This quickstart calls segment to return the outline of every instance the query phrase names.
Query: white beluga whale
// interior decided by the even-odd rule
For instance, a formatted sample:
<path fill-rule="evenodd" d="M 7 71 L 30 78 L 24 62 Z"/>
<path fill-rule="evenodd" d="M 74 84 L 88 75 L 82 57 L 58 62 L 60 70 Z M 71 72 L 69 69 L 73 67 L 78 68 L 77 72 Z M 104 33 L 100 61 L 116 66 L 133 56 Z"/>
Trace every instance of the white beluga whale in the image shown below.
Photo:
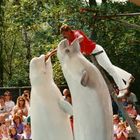
<path fill-rule="evenodd" d="M 62 67 L 62 69 L 63 73 L 68 85 L 71 92 L 73 106 L 74 126 L 74 132 L 75 140 L 112 140 L 113 138 L 113 128 L 112 115 L 113 117 L 112 109 L 112 105 L 110 96 L 108 88 L 99 70 L 81 54 L 80 49 L 79 43 L 76 39 L 70 46 L 68 43 L 66 39 L 64 39 L 58 44 L 57 53 L 58 58 Z"/>
<path fill-rule="evenodd" d="M 53 73 L 51 60 L 50 56 L 45 62 L 46 56 L 44 55 L 39 56 L 41 57 L 36 57 L 31 60 L 30 63 L 30 72 L 31 92 L 31 110 L 30 108 L 31 115 L 31 119 L 32 139 L 35 140 L 73 140 L 73 136 L 70 124 L 69 116 L 68 113 L 72 115 L 72 109 L 71 105 L 67 102 L 63 100 L 63 97 L 60 91 L 54 82 L 53 77 Z"/>

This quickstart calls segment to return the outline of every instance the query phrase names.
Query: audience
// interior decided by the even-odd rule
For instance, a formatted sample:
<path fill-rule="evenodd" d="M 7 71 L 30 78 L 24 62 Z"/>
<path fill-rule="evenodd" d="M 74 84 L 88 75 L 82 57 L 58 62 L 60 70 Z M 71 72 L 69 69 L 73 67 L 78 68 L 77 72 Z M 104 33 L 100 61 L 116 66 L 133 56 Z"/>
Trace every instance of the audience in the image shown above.
<path fill-rule="evenodd" d="M 9 139 L 14 140 L 18 140 L 31 139 L 31 127 L 30 120 L 31 118 L 29 113 L 30 105 L 30 91 L 28 90 L 24 90 L 22 96 L 17 97 L 16 105 L 12 99 L 12 97 L 11 92 L 7 90 L 8 91 L 5 91 L 3 96 L 0 96 L 0 140 L 7 140 Z M 113 121 L 114 139 L 112 140 L 128 140 L 129 134 L 133 133 L 132 132 L 131 128 L 126 120 L 122 119 L 122 118 L 119 113 L 119 110 L 116 103 L 115 103 L 113 99 L 112 98 L 113 116 Z M 135 107 L 135 106 L 137 102 L 138 101 L 136 96 L 131 92 L 130 92 L 124 97 L 122 97 L 120 101 L 121 101 L 124 107 L 128 114 L 135 122 L 136 128 L 137 128 L 139 133 L 140 133 L 140 115 L 137 111 Z M 69 89 L 64 89 L 63 92 L 64 100 L 68 101 L 72 106 L 72 102 L 71 95 Z M 71 116 L 70 119 L 72 129 L 73 131 L 73 116 Z"/>
<path fill-rule="evenodd" d="M 136 105 L 138 101 L 136 95 L 134 93 L 130 92 L 128 92 L 128 94 L 120 99 L 118 100 L 121 102 L 129 116 L 132 120 L 134 124 L 140 133 L 140 116 L 137 111 L 136 109 Z M 132 137 L 134 136 L 131 128 L 126 119 L 122 119 L 122 117 L 119 112 L 120 112 L 122 111 L 118 111 L 118 113 L 114 116 L 113 117 L 114 127 L 115 125 L 114 130 L 114 140 L 127 140 L 130 138 L 128 137 Z"/>
<path fill-rule="evenodd" d="M 5 91 L 3 97 L 1 94 L 0 99 L 0 140 L 18 140 L 31 139 L 31 128 L 29 119 L 28 115 L 28 111 L 30 107 L 30 91 L 28 90 L 24 90 L 23 94 L 17 98 L 17 100 L 16 105 L 12 99 L 12 95 L 10 91 L 6 90 L 8 91 Z"/>

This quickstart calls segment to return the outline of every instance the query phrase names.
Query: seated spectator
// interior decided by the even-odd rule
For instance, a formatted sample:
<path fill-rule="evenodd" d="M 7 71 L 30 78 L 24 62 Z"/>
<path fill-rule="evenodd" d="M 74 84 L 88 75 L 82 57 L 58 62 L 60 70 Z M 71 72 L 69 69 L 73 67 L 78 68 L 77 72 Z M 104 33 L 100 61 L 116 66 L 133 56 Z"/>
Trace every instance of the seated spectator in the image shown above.
<path fill-rule="evenodd" d="M 129 91 L 125 96 L 126 96 L 128 102 L 132 102 L 134 106 L 135 106 L 138 101 L 136 96 L 133 92 Z"/>
<path fill-rule="evenodd" d="M 28 90 L 24 90 L 22 96 L 23 96 L 25 100 L 25 104 L 28 110 L 29 110 L 30 104 L 30 91 Z"/>
<path fill-rule="evenodd" d="M 6 109 L 4 96 L 0 96 L 0 117 L 3 117 L 5 119 L 8 115 L 9 114 L 7 110 Z"/>
<path fill-rule="evenodd" d="M 9 119 L 5 119 L 4 123 L 1 125 L 2 131 L 2 135 L 3 139 L 1 140 L 9 140 L 10 138 L 9 133 L 9 129 L 11 125 L 11 120 Z"/>
<path fill-rule="evenodd" d="M 2 140 L 2 136 L 3 138 L 2 133 L 2 127 L 0 125 L 0 140 Z"/>
<path fill-rule="evenodd" d="M 125 123 L 124 122 L 121 122 L 118 124 L 118 128 L 115 133 L 116 135 L 116 140 L 128 140 L 128 131 L 126 129 Z"/>
<path fill-rule="evenodd" d="M 126 105 L 126 110 L 128 114 L 132 119 L 136 118 L 137 114 L 137 112 L 134 106 L 133 107 L 133 103 L 129 101 L 127 107 Z"/>
<path fill-rule="evenodd" d="M 3 127 L 2 130 L 2 140 L 10 140 L 9 132 L 9 128 L 7 128 Z"/>
<path fill-rule="evenodd" d="M 23 114 L 23 115 L 27 117 L 28 115 L 28 110 L 25 104 L 25 99 L 21 96 L 20 95 L 17 99 L 17 101 L 16 105 L 13 109 L 12 112 L 13 116 L 19 111 L 17 110 L 22 110 Z"/>
<path fill-rule="evenodd" d="M 118 128 L 118 124 L 120 123 L 120 119 L 118 114 L 114 114 L 113 117 L 113 127 L 114 133 Z"/>
<path fill-rule="evenodd" d="M 66 96 L 70 94 L 70 93 L 69 89 L 64 89 L 63 92 L 64 99 L 66 99 Z"/>
<path fill-rule="evenodd" d="M 140 114 L 137 114 L 136 119 L 136 123 L 140 122 Z"/>
<path fill-rule="evenodd" d="M 12 124 L 12 120 L 8 118 L 6 118 L 3 124 L 3 126 L 9 129 L 9 128 Z"/>
<path fill-rule="evenodd" d="M 138 131 L 140 134 L 140 123 L 139 121 L 136 125 Z"/>
<path fill-rule="evenodd" d="M 13 140 L 21 140 L 21 138 L 20 134 L 18 134 L 16 129 L 15 126 L 11 126 L 9 130 L 10 139 L 11 137 L 12 139 Z"/>
<path fill-rule="evenodd" d="M 13 108 L 15 105 L 14 101 L 12 101 L 12 97 L 11 92 L 7 91 L 5 91 L 4 94 L 5 102 L 6 110 L 9 112 L 11 112 Z"/>
<path fill-rule="evenodd" d="M 9 135 L 9 128 L 8 130 L 6 129 L 2 129 L 2 140 L 11 140 L 10 136 Z"/>
<path fill-rule="evenodd" d="M 128 104 L 127 98 L 126 97 L 122 97 L 121 100 L 122 103 L 125 108 Z"/>
<path fill-rule="evenodd" d="M 71 94 L 67 94 L 65 100 L 68 101 L 72 106 L 72 103 Z"/>
<path fill-rule="evenodd" d="M 13 120 L 13 124 L 16 129 L 18 134 L 24 133 L 23 132 L 23 130 L 24 126 L 22 122 L 22 118 L 21 120 L 20 116 L 16 115 L 14 115 Z"/>
<path fill-rule="evenodd" d="M 4 115 L 0 115 L 0 125 L 2 125 L 3 124 L 5 120 L 5 116 Z"/>
<path fill-rule="evenodd" d="M 64 99 L 72 105 L 72 101 L 71 94 L 69 90 L 70 89 L 64 89 L 63 91 Z M 73 116 L 70 116 L 70 122 L 72 130 L 73 132 Z"/>
<path fill-rule="evenodd" d="M 4 96 L 0 96 L 0 114 L 5 113 L 7 112 L 5 104 L 5 101 Z"/>
<path fill-rule="evenodd" d="M 26 123 L 27 119 L 27 117 L 23 115 L 23 111 L 22 110 L 18 110 L 16 114 L 14 115 L 20 116 L 21 120 L 23 123 L 24 125 Z"/>
<path fill-rule="evenodd" d="M 30 123 L 28 123 L 24 126 L 24 130 L 22 136 L 21 134 L 22 139 L 31 139 L 31 127 Z"/>

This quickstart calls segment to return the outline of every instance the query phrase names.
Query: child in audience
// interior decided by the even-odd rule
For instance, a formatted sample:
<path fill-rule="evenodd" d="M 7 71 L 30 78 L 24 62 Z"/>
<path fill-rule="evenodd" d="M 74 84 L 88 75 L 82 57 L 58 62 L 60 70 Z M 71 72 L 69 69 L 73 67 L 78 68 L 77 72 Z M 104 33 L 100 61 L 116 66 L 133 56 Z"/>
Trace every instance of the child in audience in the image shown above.
<path fill-rule="evenodd" d="M 11 126 L 9 130 L 10 139 L 11 137 L 12 139 L 13 140 L 21 140 L 21 136 L 18 134 L 16 129 L 15 126 Z"/>
<path fill-rule="evenodd" d="M 126 129 L 125 123 L 124 122 L 120 122 L 118 125 L 118 130 L 117 128 L 115 135 L 116 133 L 116 140 L 128 140 L 128 131 Z"/>
<path fill-rule="evenodd" d="M 23 138 L 21 139 L 31 139 L 31 127 L 30 123 L 28 123 L 24 126 L 24 130 L 23 133 L 21 137 Z"/>

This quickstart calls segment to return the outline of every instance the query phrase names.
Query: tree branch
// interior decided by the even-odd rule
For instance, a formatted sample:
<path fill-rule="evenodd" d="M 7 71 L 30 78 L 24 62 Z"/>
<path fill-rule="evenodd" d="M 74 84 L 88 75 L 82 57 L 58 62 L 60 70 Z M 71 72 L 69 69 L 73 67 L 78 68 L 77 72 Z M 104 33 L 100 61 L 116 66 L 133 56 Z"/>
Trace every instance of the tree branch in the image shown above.
<path fill-rule="evenodd" d="M 124 25 L 130 28 L 140 31 L 140 25 L 132 24 L 125 21 L 116 19 L 111 19 L 118 22 L 119 22 L 119 23 Z"/>
<path fill-rule="evenodd" d="M 130 16 L 130 17 L 133 16 L 140 16 L 140 13 L 124 13 L 126 14 L 121 14 L 107 15 L 100 15 L 102 16 L 96 15 L 97 16 L 93 15 L 93 18 L 100 19 L 108 19 L 117 17 Z"/>

